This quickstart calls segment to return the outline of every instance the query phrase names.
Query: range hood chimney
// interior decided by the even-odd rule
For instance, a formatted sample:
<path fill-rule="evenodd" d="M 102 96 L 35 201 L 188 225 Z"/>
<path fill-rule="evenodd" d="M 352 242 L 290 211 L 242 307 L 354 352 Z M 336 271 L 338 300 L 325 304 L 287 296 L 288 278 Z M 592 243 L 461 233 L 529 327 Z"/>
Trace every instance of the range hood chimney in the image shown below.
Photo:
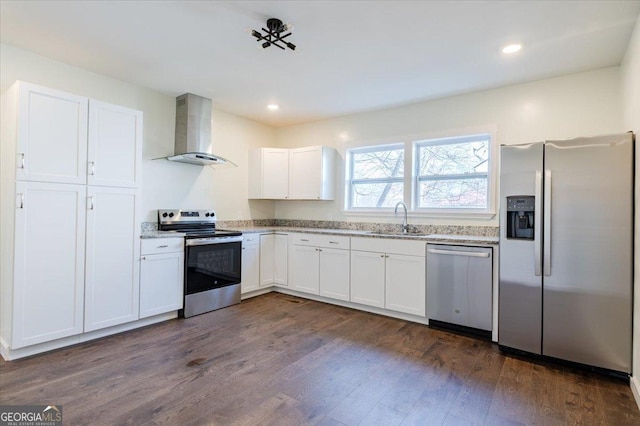
<path fill-rule="evenodd" d="M 211 122 L 212 100 L 189 93 L 186 93 L 176 98 L 175 152 L 174 156 L 166 157 L 167 160 L 204 166 L 206 165 L 235 164 L 225 158 L 212 154 L 211 139 Z"/>

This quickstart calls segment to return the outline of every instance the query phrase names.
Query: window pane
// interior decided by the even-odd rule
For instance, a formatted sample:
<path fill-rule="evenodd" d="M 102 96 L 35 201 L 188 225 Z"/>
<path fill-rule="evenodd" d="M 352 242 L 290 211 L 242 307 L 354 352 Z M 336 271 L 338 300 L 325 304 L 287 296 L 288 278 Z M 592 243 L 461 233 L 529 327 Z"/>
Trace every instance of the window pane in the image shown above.
<path fill-rule="evenodd" d="M 400 177 L 404 176 L 404 148 L 361 153 L 353 152 L 353 171 L 352 178 L 356 179 Z"/>
<path fill-rule="evenodd" d="M 483 141 L 449 144 L 420 146 L 419 151 L 419 174 L 423 176 L 488 172 L 488 140 Z"/>
<path fill-rule="evenodd" d="M 419 183 L 419 208 L 487 208 L 487 179 L 449 179 L 445 180 L 423 181 Z"/>
<path fill-rule="evenodd" d="M 352 184 L 352 207 L 367 208 L 394 207 L 398 202 L 403 201 L 403 183 L 398 182 L 392 183 L 364 183 Z"/>

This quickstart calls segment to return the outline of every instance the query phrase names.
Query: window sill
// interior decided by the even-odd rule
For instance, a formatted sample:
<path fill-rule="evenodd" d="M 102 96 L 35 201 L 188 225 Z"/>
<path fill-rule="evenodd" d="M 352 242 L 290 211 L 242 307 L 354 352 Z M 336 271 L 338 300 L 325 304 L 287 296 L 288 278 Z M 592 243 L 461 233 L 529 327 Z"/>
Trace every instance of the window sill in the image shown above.
<path fill-rule="evenodd" d="M 488 220 L 492 219 L 496 216 L 496 212 L 460 211 L 452 211 L 450 210 L 434 212 L 428 211 L 417 211 L 408 211 L 408 217 L 421 218 L 440 218 L 463 219 L 477 219 Z M 395 217 L 394 209 L 364 209 L 362 210 L 343 210 L 343 214 L 347 216 L 386 217 Z M 400 215 L 400 210 L 397 214 Z"/>

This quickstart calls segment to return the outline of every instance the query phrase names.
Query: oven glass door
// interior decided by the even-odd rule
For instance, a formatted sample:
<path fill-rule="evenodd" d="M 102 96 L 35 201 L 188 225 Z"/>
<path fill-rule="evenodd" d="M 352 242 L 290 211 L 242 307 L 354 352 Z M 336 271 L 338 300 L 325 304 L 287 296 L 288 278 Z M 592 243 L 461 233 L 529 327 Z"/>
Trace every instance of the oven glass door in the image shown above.
<path fill-rule="evenodd" d="M 240 283 L 241 279 L 241 242 L 230 242 L 226 243 L 216 243 L 203 245 L 191 246 L 186 246 L 185 285 L 185 294 L 192 294 L 234 284 Z"/>

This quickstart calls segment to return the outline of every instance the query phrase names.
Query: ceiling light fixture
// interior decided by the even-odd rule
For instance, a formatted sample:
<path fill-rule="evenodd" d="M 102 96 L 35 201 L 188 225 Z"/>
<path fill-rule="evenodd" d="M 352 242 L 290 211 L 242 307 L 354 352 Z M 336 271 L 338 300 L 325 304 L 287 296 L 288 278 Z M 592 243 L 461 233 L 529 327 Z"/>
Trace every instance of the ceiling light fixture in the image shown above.
<path fill-rule="evenodd" d="M 284 39 L 290 36 L 293 26 L 289 23 L 285 24 L 279 19 L 271 18 L 266 21 L 267 28 L 260 28 L 267 34 L 263 34 L 260 32 L 255 30 L 251 30 L 251 35 L 256 38 L 258 42 L 262 41 L 262 47 L 266 49 L 269 46 L 273 45 L 283 50 L 286 50 L 279 42 L 290 49 L 295 51 L 296 47 L 293 43 L 285 41 Z M 282 34 L 288 31 L 288 33 Z"/>
<path fill-rule="evenodd" d="M 506 54 L 510 54 L 515 53 L 521 50 L 522 46 L 521 44 L 512 44 L 505 46 L 502 50 L 502 52 Z"/>
<path fill-rule="evenodd" d="M 267 108 L 272 111 L 278 110 L 279 108 L 280 107 L 276 104 L 271 104 L 267 105 Z"/>

